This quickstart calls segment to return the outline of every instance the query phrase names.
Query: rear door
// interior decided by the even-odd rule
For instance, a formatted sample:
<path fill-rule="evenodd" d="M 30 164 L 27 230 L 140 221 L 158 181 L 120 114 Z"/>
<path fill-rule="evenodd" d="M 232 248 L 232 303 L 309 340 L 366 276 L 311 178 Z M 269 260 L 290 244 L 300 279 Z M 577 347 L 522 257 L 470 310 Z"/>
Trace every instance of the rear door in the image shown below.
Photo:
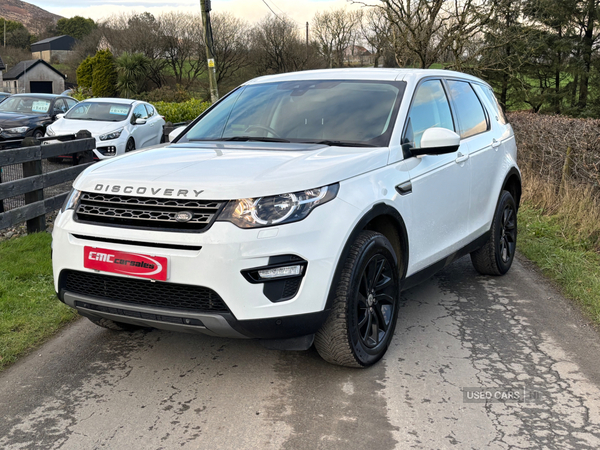
<path fill-rule="evenodd" d="M 446 90 L 441 79 L 426 79 L 416 88 L 408 114 L 402 138 L 403 149 L 409 158 L 401 164 L 413 166 L 409 171 L 411 180 L 409 185 L 397 186 L 400 195 L 395 198 L 400 204 L 398 210 L 407 210 L 405 202 L 409 202 L 410 213 L 405 216 L 411 246 L 408 276 L 425 268 L 443 259 L 462 247 L 468 234 L 470 181 L 470 167 L 466 147 L 463 143 L 457 152 L 439 155 L 410 156 L 409 149 L 419 148 L 424 131 L 432 127 L 440 127 L 457 131 Z"/>
<path fill-rule="evenodd" d="M 498 129 L 492 127 L 489 111 L 484 105 L 484 99 L 477 94 L 474 84 L 464 80 L 457 80 L 449 79 L 447 82 L 449 94 L 458 118 L 461 138 L 468 147 L 468 153 L 471 165 L 472 180 L 471 193 L 471 200 L 469 212 L 470 222 L 470 238 L 473 240 L 489 230 L 498 195 L 493 187 L 495 183 L 495 175 L 502 172 L 499 168 L 502 162 L 498 157 L 499 140 Z"/>

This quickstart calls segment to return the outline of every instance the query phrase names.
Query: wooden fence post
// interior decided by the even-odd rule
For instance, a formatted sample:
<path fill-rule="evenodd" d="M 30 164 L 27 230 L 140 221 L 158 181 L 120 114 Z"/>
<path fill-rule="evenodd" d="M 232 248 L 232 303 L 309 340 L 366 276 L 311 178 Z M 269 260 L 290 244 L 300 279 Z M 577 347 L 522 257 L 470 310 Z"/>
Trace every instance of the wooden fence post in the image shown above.
<path fill-rule="evenodd" d="M 23 177 L 25 178 L 37 175 L 42 175 L 42 162 L 41 158 L 37 160 L 23 163 Z M 43 231 L 46 229 L 45 220 L 45 214 L 26 221 L 27 233 L 30 234 Z M 25 204 L 27 205 L 44 199 L 43 188 L 25 194 Z M 27 137 L 22 141 L 21 146 L 26 147 L 41 145 L 41 142 L 31 137 Z"/>
<path fill-rule="evenodd" d="M 85 164 L 93 161 L 93 150 L 79 152 L 73 155 L 73 165 Z M 92 138 L 92 134 L 87 130 L 79 130 L 75 135 L 75 139 L 79 139 Z"/>
<path fill-rule="evenodd" d="M 563 167 L 561 180 L 559 190 L 559 196 L 562 197 L 565 195 L 568 187 L 568 183 L 571 177 L 573 163 L 572 156 L 572 147 L 568 146 L 565 161 Z"/>
<path fill-rule="evenodd" d="M 4 211 L 4 202 L 1 198 L 0 200 L 0 213 L 3 213 Z M 3 168 L 1 166 L 0 168 L 0 185 L 2 182 L 2 172 Z"/>

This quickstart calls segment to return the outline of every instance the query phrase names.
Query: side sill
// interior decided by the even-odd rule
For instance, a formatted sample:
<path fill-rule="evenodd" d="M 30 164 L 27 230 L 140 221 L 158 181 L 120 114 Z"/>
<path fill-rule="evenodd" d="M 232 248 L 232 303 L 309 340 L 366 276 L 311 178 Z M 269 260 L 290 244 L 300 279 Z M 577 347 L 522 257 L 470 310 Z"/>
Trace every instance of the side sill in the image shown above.
<path fill-rule="evenodd" d="M 454 261 L 480 248 L 489 240 L 492 231 L 488 231 L 464 247 L 449 256 L 410 276 L 404 279 L 402 283 L 401 290 L 402 291 L 409 289 L 417 285 L 426 280 L 441 270 Z"/>

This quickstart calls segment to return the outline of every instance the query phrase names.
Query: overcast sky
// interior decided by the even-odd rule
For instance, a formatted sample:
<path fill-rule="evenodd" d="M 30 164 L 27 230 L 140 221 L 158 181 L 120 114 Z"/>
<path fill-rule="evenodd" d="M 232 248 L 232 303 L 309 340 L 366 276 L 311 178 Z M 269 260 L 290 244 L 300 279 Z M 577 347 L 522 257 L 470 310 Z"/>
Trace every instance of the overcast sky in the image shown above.
<path fill-rule="evenodd" d="M 116 13 L 127 12 L 142 12 L 147 11 L 154 14 L 158 14 L 165 11 L 198 12 L 200 0 L 177 0 L 173 1 L 155 0 L 86 0 L 80 4 L 71 0 L 30 0 L 28 2 L 51 12 L 66 17 L 72 17 L 76 15 L 92 18 L 96 21 Z M 355 9 L 359 7 L 346 0 L 212 0 L 212 10 L 216 12 L 228 11 L 241 18 L 254 22 L 272 13 L 264 2 L 266 2 L 277 15 L 286 15 L 301 24 L 311 20 L 315 12 L 341 8 Z"/>

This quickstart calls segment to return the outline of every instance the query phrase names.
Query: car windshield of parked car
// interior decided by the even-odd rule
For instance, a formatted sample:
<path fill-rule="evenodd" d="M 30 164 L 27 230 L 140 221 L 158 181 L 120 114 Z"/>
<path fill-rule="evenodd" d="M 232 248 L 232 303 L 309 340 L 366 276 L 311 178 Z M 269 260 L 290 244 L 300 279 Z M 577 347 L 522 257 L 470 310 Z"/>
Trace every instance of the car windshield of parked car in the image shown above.
<path fill-rule="evenodd" d="M 117 122 L 126 120 L 130 112 L 131 106 L 126 104 L 105 102 L 81 102 L 70 109 L 64 117 L 67 119 L 78 120 L 104 121 L 113 122 Z"/>
<path fill-rule="evenodd" d="M 20 97 L 13 96 L 8 98 L 0 104 L 0 112 L 7 112 L 38 115 L 45 114 L 49 112 L 51 105 L 51 100 L 47 99 L 40 99 L 40 98 L 20 96 Z"/>
<path fill-rule="evenodd" d="M 242 87 L 225 98 L 206 114 L 179 142 L 214 140 L 295 142 L 302 143 L 323 143 L 329 145 L 368 146 L 388 146 L 405 86 L 405 82 L 353 80 L 310 80 L 259 84 Z"/>

